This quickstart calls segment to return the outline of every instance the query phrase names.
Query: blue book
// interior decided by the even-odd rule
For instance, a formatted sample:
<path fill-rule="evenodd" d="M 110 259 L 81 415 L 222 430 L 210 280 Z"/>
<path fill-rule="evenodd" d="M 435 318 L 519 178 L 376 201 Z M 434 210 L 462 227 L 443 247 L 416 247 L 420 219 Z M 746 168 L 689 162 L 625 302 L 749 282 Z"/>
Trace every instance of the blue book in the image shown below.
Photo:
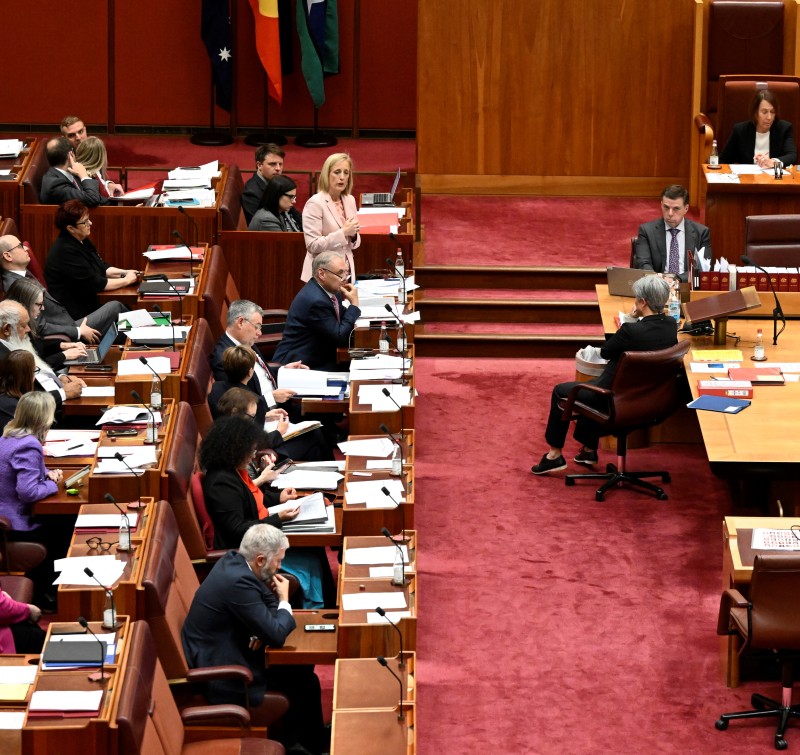
<path fill-rule="evenodd" d="M 738 413 L 750 406 L 751 402 L 749 399 L 741 399 L 710 395 L 703 395 L 686 405 L 688 408 L 732 414 Z"/>

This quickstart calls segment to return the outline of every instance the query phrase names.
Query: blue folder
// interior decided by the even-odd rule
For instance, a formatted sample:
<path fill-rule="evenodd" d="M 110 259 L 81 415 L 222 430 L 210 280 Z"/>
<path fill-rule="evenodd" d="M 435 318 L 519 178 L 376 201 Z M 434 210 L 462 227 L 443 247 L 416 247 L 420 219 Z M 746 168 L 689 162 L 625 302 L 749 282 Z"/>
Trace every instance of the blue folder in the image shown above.
<path fill-rule="evenodd" d="M 752 404 L 749 399 L 740 399 L 711 395 L 703 395 L 688 404 L 688 408 L 702 410 L 718 412 L 729 414 L 737 414 Z"/>

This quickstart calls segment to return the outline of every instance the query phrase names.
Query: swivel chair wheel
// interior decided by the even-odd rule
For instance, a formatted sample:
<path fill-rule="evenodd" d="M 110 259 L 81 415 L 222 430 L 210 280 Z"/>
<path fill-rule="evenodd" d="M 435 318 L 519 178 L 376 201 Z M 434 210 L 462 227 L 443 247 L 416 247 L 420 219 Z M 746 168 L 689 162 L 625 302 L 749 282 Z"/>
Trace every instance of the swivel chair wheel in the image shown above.
<path fill-rule="evenodd" d="M 781 737 L 776 736 L 775 743 L 775 749 L 780 750 L 786 750 L 788 747 L 786 740 Z"/>
<path fill-rule="evenodd" d="M 565 478 L 565 485 L 568 486 L 574 486 L 575 482 L 575 480 L 569 477 Z"/>
<path fill-rule="evenodd" d="M 657 500 L 668 500 L 668 496 L 665 492 L 661 491 L 656 495 Z"/>
<path fill-rule="evenodd" d="M 726 720 L 721 718 L 715 722 L 715 728 L 720 731 L 724 731 L 728 729 L 729 723 L 730 722 Z"/>

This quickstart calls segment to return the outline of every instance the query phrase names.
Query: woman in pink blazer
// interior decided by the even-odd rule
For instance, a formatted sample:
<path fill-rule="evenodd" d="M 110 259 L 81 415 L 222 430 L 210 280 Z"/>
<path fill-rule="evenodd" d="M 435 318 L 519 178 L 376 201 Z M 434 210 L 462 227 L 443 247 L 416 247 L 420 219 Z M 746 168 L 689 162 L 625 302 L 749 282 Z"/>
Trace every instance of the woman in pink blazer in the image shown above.
<path fill-rule="evenodd" d="M 336 251 L 346 257 L 349 266 L 350 278 L 354 282 L 356 276 L 354 264 L 353 250 L 360 245 L 359 227 L 356 202 L 351 193 L 353 185 L 352 162 L 347 153 L 336 153 L 329 156 L 325 162 L 318 180 L 319 191 L 307 201 L 303 211 L 303 228 L 307 251 L 301 276 L 302 281 L 307 282 L 312 278 L 312 259 L 318 254 L 325 251 Z"/>
<path fill-rule="evenodd" d="M 12 628 L 27 621 L 38 622 L 41 617 L 41 611 L 37 606 L 16 601 L 5 592 L 0 589 L 0 654 L 12 654 L 16 652 L 37 652 L 37 651 L 22 647 L 18 650 L 16 646 L 15 639 Z"/>

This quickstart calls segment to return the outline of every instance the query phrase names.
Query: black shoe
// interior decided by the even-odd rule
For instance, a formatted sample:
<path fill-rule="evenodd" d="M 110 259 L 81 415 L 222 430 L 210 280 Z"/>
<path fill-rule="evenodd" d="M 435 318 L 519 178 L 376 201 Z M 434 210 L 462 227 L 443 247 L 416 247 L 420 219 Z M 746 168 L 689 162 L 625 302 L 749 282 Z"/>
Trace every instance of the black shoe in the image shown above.
<path fill-rule="evenodd" d="M 556 459 L 549 459 L 546 453 L 542 458 L 539 464 L 531 467 L 531 472 L 534 474 L 539 475 L 562 470 L 567 467 L 566 461 L 561 454 Z"/>
<path fill-rule="evenodd" d="M 598 463 L 598 455 L 596 450 L 594 450 L 583 448 L 574 458 L 574 462 L 592 467 Z"/>

